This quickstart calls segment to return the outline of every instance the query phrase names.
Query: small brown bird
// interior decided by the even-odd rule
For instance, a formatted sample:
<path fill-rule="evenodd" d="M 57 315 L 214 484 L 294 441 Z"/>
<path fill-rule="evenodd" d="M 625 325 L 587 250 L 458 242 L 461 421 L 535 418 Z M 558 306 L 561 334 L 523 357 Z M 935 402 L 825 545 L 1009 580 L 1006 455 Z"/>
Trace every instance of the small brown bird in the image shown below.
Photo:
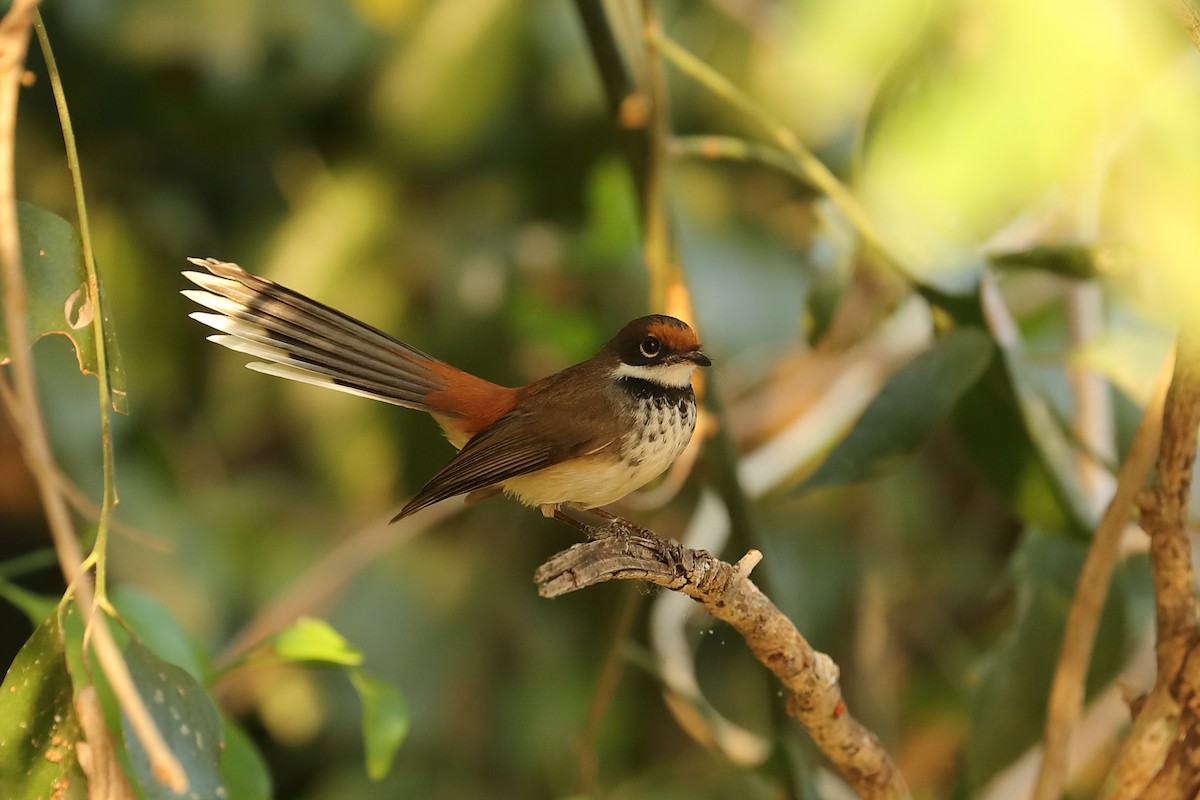
<path fill-rule="evenodd" d="M 184 272 L 186 277 L 205 291 L 187 290 L 182 294 L 216 313 L 195 312 L 189 316 L 221 332 L 209 340 L 271 362 L 247 364 L 251 369 L 431 413 L 458 452 L 392 520 L 398 520 L 434 503 L 461 494 L 485 496 L 502 490 L 551 517 L 563 503 L 593 509 L 614 502 L 664 472 L 688 444 L 697 420 L 697 404 L 690 380 L 695 367 L 711 365 L 690 326 L 674 317 L 654 314 L 631 321 L 591 359 L 519 388 L 504 388 L 444 363 L 364 323 L 233 264 L 212 259 L 188 259 L 209 272 Z"/>

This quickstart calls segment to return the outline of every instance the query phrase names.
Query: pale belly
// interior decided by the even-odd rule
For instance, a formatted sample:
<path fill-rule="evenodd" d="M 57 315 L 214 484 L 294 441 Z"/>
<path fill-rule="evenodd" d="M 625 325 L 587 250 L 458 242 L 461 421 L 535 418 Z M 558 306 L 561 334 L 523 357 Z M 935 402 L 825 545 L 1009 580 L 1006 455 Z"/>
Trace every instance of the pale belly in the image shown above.
<path fill-rule="evenodd" d="M 688 405 L 681 411 L 677 405 L 659 406 L 646 402 L 638 408 L 643 424 L 623 441 L 592 455 L 580 457 L 531 474 L 511 479 L 503 484 L 504 491 L 530 506 L 570 503 L 586 507 L 597 507 L 612 503 L 648 483 L 666 470 L 685 448 L 695 427 L 696 410 L 694 405 Z"/>

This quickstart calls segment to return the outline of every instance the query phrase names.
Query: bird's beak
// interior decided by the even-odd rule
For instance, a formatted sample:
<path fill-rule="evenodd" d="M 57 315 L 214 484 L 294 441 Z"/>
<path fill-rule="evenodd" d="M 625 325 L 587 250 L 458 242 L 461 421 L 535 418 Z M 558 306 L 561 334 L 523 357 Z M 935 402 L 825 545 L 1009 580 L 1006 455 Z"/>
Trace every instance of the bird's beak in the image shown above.
<path fill-rule="evenodd" d="M 706 355 L 699 351 L 695 350 L 685 354 L 686 358 L 696 365 L 702 367 L 707 367 L 711 366 L 712 362 Z"/>

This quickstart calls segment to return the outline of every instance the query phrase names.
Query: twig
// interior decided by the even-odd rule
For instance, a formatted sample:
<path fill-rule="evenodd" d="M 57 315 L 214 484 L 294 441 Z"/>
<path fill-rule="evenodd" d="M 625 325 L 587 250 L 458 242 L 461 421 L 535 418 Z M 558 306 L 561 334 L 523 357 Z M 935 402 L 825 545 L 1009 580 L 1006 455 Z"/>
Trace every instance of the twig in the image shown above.
<path fill-rule="evenodd" d="M 5 402 L 11 402 L 10 413 L 19 424 L 14 429 L 39 490 L 62 571 L 69 585 L 73 586 L 82 617 L 91 630 L 93 646 L 100 664 L 132 727 L 146 751 L 156 779 L 179 794 L 187 790 L 187 774 L 167 746 L 138 693 L 103 614 L 93 614 L 95 598 L 89 576 L 82 569 L 83 558 L 64 498 L 58 488 L 57 470 L 42 419 L 25 326 L 27 303 L 19 238 L 14 181 L 16 107 L 37 0 L 16 0 L 0 22 L 0 267 L 3 271 L 3 288 L 6 311 L 6 328 L 11 350 L 12 386 L 6 383 Z"/>
<path fill-rule="evenodd" d="M 752 653 L 778 677 L 790 694 L 787 703 L 787 712 L 805 726 L 813 740 L 862 798 L 907 798 L 909 794 L 899 770 L 876 737 L 849 714 L 839 688 L 837 665 L 826 655 L 814 650 L 782 612 L 735 566 L 722 561 L 704 551 L 687 548 L 623 520 L 616 520 L 593 532 L 593 537 L 553 556 L 536 571 L 534 578 L 542 597 L 555 597 L 609 580 L 642 580 L 685 594 L 700 603 L 712 616 L 729 624 L 742 635 Z"/>
<path fill-rule="evenodd" d="M 1034 800 L 1058 800 L 1067 769 L 1067 754 L 1072 730 L 1082 709 L 1086 679 L 1101 614 L 1118 554 L 1120 540 L 1137 497 L 1153 465 L 1162 429 L 1162 410 L 1171 372 L 1170 358 L 1145 409 L 1126 459 L 1120 470 L 1115 492 L 1096 530 L 1086 559 L 1080 573 L 1066 623 L 1063 641 L 1049 697 L 1044 739 L 1044 752 L 1033 795 Z"/>
<path fill-rule="evenodd" d="M 775 169 L 789 176 L 809 192 L 816 190 L 809 177 L 798 165 L 793 156 L 779 148 L 733 136 L 711 135 L 675 136 L 669 144 L 668 152 L 675 158 L 699 158 L 707 160 L 723 160 L 743 162 L 755 162 Z"/>
<path fill-rule="evenodd" d="M 1200 786 L 1200 674 L 1200 628 L 1193 591 L 1193 571 L 1186 528 L 1188 499 L 1200 417 L 1200 351 L 1195 333 L 1185 330 L 1179 335 L 1174 375 L 1165 401 L 1156 475 L 1150 487 L 1139 495 L 1142 526 L 1150 538 L 1150 563 L 1155 592 L 1157 673 L 1154 687 L 1136 714 L 1134 725 L 1115 762 L 1107 784 L 1106 798 L 1192 797 Z"/>
<path fill-rule="evenodd" d="M 1193 635 L 1197 625 L 1189 542 L 1186 533 L 1188 493 L 1196 449 L 1196 436 L 1200 420 L 1200 341 L 1186 332 L 1180 335 L 1174 376 L 1165 403 L 1161 444 L 1156 477 L 1149 491 L 1140 498 L 1143 526 L 1150 537 L 1151 568 L 1154 576 L 1159 666 L 1159 678 L 1178 675 L 1186 655 L 1185 650 L 1176 652 L 1179 638 Z"/>

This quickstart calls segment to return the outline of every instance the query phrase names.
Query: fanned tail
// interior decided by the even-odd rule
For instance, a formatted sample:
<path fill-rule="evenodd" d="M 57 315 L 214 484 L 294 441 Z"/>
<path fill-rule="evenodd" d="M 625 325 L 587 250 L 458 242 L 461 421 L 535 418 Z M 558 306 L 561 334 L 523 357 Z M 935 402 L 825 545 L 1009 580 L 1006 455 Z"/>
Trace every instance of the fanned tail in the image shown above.
<path fill-rule="evenodd" d="M 371 326 L 283 286 L 250 273 L 235 264 L 214 259 L 189 258 L 191 263 L 208 271 L 182 273 L 201 289 L 184 290 L 182 294 L 215 313 L 195 312 L 189 316 L 221 333 L 207 339 L 269 363 L 252 362 L 246 366 L 257 371 L 425 411 L 437 411 L 430 406 L 430 395 L 444 391 L 453 368 Z"/>

